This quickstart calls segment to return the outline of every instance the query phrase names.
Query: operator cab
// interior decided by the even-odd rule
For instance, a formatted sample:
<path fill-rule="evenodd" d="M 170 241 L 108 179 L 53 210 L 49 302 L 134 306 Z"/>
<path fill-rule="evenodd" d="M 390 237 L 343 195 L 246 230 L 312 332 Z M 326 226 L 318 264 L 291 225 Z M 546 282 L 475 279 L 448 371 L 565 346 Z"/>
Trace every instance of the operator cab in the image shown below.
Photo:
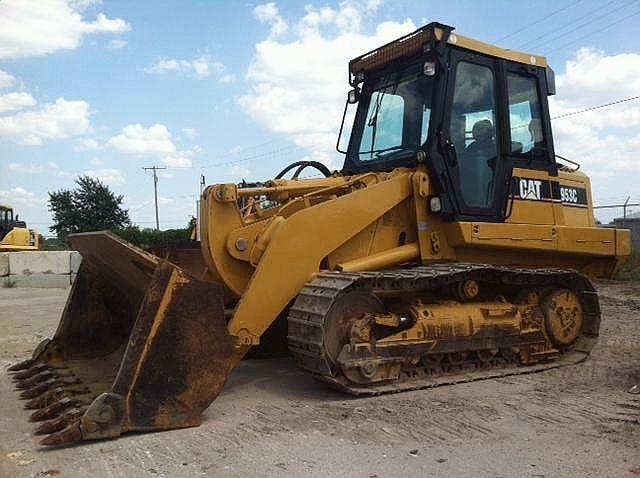
<path fill-rule="evenodd" d="M 15 223 L 13 213 L 13 209 L 7 206 L 0 205 L 0 240 L 14 227 Z"/>
<path fill-rule="evenodd" d="M 348 174 L 372 171 L 390 171 L 398 167 L 413 167 L 425 163 L 442 204 L 442 213 L 454 220 L 504 221 L 507 216 L 512 170 L 516 168 L 536 169 L 557 175 L 546 95 L 555 94 L 554 75 L 543 57 L 505 50 L 453 34 L 453 27 L 432 23 L 408 35 L 353 60 L 349 63 L 349 80 L 354 89 L 349 93 L 348 104 L 358 103 L 342 172 Z"/>

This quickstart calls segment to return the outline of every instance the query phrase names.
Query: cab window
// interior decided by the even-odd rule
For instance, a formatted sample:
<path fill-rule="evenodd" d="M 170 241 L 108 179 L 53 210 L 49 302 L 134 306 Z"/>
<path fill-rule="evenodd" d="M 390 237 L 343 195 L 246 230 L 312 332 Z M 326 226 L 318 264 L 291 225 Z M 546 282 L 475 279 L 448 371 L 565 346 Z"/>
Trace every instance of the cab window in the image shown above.
<path fill-rule="evenodd" d="M 490 204 L 493 193 L 495 172 L 498 153 L 496 139 L 496 99 L 494 73 L 490 67 L 463 61 L 459 61 L 456 67 L 456 72 L 452 110 L 449 128 L 450 137 L 457 150 L 460 185 L 464 201 L 468 206 L 485 207 Z"/>
<path fill-rule="evenodd" d="M 509 113 L 511 140 L 511 152 L 517 154 L 533 153 L 535 155 L 545 156 L 546 150 L 546 144 L 540 110 L 540 104 L 536 78 L 531 76 L 525 76 L 512 73 L 507 73 L 507 84 L 509 100 Z"/>
<path fill-rule="evenodd" d="M 403 97 L 397 94 L 390 93 L 383 90 L 382 92 L 375 91 L 371 97 L 369 112 L 363 133 L 361 142 L 360 151 L 367 151 L 361 155 L 360 160 L 367 160 L 374 159 L 374 153 L 383 150 L 402 144 L 402 139 L 405 103 Z"/>

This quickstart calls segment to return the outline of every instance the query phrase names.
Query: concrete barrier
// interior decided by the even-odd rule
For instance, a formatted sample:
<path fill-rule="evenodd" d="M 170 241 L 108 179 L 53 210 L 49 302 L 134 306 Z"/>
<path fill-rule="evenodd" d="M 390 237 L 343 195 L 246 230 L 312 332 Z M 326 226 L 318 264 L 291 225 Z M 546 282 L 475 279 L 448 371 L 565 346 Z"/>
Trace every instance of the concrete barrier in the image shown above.
<path fill-rule="evenodd" d="M 75 251 L 27 251 L 23 252 L 12 252 L 0 253 L 0 286 L 11 287 L 56 288 L 62 288 L 70 286 L 75 278 L 82 259 L 79 253 Z"/>
<path fill-rule="evenodd" d="M 4 277 L 9 275 L 9 257 L 8 253 L 0 253 L 0 277 Z"/>

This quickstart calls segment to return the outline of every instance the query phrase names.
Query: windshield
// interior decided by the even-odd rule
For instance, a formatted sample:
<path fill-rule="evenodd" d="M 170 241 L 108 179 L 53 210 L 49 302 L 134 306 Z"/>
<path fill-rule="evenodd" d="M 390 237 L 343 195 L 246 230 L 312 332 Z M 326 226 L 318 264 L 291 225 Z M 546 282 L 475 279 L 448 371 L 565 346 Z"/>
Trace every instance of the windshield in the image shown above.
<path fill-rule="evenodd" d="M 363 162 L 394 159 L 413 156 L 421 145 L 427 140 L 433 87 L 433 77 L 425 76 L 422 72 L 422 62 L 411 65 L 405 70 L 384 75 L 369 83 L 365 82 L 356 115 L 350 146 L 350 156 Z"/>
<path fill-rule="evenodd" d="M 13 219 L 13 210 L 9 208 L 0 207 L 0 221 L 3 222 L 11 222 Z"/>

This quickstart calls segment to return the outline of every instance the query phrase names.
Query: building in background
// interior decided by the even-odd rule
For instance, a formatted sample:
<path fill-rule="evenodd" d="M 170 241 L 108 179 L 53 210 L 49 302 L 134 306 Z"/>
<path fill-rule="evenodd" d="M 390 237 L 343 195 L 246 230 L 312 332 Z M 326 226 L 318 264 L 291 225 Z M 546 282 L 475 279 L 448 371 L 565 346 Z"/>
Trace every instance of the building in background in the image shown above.
<path fill-rule="evenodd" d="M 633 247 L 636 251 L 640 244 L 640 212 L 637 212 L 626 215 L 626 217 L 619 217 L 614 219 L 613 223 L 616 228 L 623 228 L 631 230 L 631 239 Z"/>

